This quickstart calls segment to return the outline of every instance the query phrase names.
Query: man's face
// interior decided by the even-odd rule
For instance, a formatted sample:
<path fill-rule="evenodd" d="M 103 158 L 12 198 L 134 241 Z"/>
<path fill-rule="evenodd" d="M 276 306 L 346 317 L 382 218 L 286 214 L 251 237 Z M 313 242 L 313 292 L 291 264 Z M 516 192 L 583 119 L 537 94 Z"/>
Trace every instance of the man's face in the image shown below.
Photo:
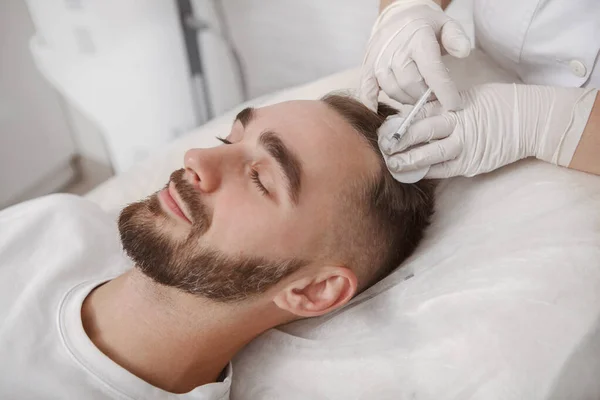
<path fill-rule="evenodd" d="M 119 223 L 124 248 L 139 268 L 158 282 L 211 298 L 226 300 L 240 299 L 265 290 L 293 269 L 317 263 L 334 263 L 331 236 L 335 227 L 343 223 L 342 211 L 357 184 L 377 175 L 380 169 L 377 157 L 365 142 L 341 116 L 320 101 L 291 101 L 240 113 L 229 133 L 223 132 L 228 143 L 214 148 L 188 150 L 184 158 L 185 169 L 174 172 L 167 186 L 144 201 L 130 205 L 123 211 Z"/>

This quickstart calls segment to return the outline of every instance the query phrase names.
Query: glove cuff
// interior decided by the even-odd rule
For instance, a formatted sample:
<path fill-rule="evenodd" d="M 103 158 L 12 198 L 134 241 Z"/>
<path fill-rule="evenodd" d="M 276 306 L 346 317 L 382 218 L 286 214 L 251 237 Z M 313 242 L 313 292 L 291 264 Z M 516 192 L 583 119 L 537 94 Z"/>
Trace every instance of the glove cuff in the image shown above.
<path fill-rule="evenodd" d="M 414 6 L 418 6 L 423 5 L 428 6 L 437 11 L 443 12 L 442 8 L 436 3 L 432 0 L 396 0 L 385 8 L 380 14 L 373 26 L 372 33 L 376 31 L 378 26 L 385 20 L 390 16 L 403 11 Z"/>
<path fill-rule="evenodd" d="M 587 88 L 589 89 L 565 89 L 559 90 L 565 93 L 557 93 L 557 98 L 552 108 L 549 113 L 549 121 L 548 128 L 538 145 L 537 158 L 558 165 L 567 167 L 571 161 L 578 145 L 592 110 L 598 91 L 597 89 Z"/>

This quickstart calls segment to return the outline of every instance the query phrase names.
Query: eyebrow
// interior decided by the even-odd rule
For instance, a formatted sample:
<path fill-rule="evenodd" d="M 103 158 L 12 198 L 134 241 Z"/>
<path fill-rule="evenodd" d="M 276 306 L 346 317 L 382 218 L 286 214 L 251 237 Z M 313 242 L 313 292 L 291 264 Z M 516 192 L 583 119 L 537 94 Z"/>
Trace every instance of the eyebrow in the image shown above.
<path fill-rule="evenodd" d="M 238 113 L 235 118 L 234 123 L 238 121 L 241 122 L 242 125 L 245 129 L 249 123 L 254 119 L 255 114 L 255 110 L 251 107 L 247 107 Z"/>
<path fill-rule="evenodd" d="M 260 135 L 258 144 L 266 149 L 270 156 L 274 158 L 283 172 L 287 182 L 287 188 L 288 194 L 293 204 L 297 206 L 301 187 L 302 164 L 299 158 L 284 144 L 279 135 L 272 131 L 267 130 Z M 233 123 L 239 121 L 245 129 L 255 117 L 255 109 L 251 107 L 247 107 L 238 113 Z"/>
<path fill-rule="evenodd" d="M 302 164 L 299 158 L 284 144 L 279 135 L 272 131 L 267 130 L 261 134 L 258 141 L 276 161 L 282 170 L 287 181 L 287 188 L 289 197 L 294 205 L 298 204 L 299 197 L 301 186 Z"/>

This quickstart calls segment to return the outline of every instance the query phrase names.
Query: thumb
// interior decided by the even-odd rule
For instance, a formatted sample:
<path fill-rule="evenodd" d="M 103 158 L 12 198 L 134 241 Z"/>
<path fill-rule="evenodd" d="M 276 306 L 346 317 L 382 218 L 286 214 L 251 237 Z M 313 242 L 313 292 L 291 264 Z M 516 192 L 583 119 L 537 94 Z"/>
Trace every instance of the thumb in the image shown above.
<path fill-rule="evenodd" d="M 379 85 L 377 80 L 375 74 L 370 71 L 362 74 L 359 89 L 359 95 L 360 101 L 364 104 L 370 109 L 376 112 L 378 107 L 378 103 Z"/>
<path fill-rule="evenodd" d="M 443 26 L 441 30 L 441 44 L 450 55 L 459 58 L 464 58 L 468 56 L 471 50 L 471 42 L 459 23 L 453 20 L 448 20 Z"/>

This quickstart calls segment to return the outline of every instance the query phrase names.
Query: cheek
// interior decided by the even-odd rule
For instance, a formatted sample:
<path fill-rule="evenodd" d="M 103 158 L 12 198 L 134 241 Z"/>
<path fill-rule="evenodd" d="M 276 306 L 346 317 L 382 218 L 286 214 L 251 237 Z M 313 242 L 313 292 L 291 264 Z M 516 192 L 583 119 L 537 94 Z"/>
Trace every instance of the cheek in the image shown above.
<path fill-rule="evenodd" d="M 228 191 L 224 190 L 213 198 L 212 211 L 212 223 L 210 228 L 203 237 L 203 241 L 210 247 L 214 247 L 231 255 L 260 256 L 271 258 L 308 257 L 318 252 L 323 243 L 323 238 L 326 234 L 330 216 L 326 211 L 328 206 L 321 201 L 314 203 L 312 198 L 308 199 L 307 204 L 294 209 L 278 206 L 251 187 L 231 187 Z M 309 204 L 316 204 L 311 208 Z"/>
<path fill-rule="evenodd" d="M 210 246 L 215 246 L 232 254 L 265 255 L 265 248 L 275 247 L 278 243 L 273 243 L 273 239 L 280 237 L 281 221 L 277 214 L 275 205 L 269 204 L 270 200 L 263 198 L 261 194 L 250 192 L 241 189 L 237 189 L 217 195 L 214 199 L 214 203 L 211 226 L 205 236 L 207 242 Z"/>

